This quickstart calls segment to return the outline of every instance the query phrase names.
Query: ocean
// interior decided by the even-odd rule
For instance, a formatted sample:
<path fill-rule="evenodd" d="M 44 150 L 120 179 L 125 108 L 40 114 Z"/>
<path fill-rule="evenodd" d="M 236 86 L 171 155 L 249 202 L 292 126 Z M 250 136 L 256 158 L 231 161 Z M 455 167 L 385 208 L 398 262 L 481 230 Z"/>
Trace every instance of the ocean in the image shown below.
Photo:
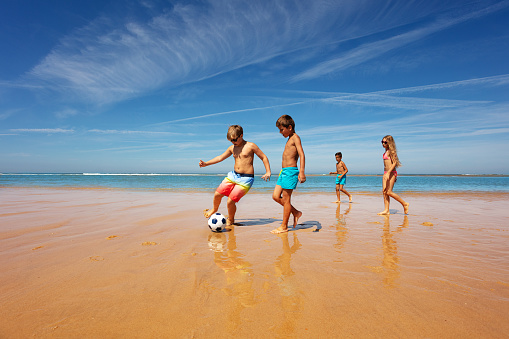
<path fill-rule="evenodd" d="M 91 189 L 158 190 L 206 192 L 214 191 L 226 174 L 113 174 L 91 173 L 53 173 L 39 174 L 35 173 L 19 174 L 8 174 L 0 174 L 0 188 L 13 187 Z M 393 191 L 398 192 L 428 192 L 445 193 L 486 192 L 509 193 L 509 176 L 455 175 L 399 175 Z M 345 187 L 351 193 L 378 193 L 381 189 L 382 180 L 380 175 L 349 175 Z M 298 185 L 297 191 L 306 192 L 335 192 L 335 176 L 323 175 L 308 175 L 305 183 Z M 260 192 L 272 192 L 277 180 L 277 175 L 273 175 L 270 182 L 264 182 L 257 174 L 252 190 Z"/>

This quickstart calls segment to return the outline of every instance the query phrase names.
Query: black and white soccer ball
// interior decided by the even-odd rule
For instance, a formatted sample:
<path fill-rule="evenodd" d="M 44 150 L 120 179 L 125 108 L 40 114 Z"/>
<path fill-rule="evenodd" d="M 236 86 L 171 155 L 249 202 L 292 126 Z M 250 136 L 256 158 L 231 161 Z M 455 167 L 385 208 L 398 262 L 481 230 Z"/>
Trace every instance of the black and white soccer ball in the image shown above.
<path fill-rule="evenodd" d="M 224 228 L 226 225 L 226 218 L 220 213 L 214 213 L 208 220 L 208 225 L 210 229 L 214 232 L 221 232 Z"/>

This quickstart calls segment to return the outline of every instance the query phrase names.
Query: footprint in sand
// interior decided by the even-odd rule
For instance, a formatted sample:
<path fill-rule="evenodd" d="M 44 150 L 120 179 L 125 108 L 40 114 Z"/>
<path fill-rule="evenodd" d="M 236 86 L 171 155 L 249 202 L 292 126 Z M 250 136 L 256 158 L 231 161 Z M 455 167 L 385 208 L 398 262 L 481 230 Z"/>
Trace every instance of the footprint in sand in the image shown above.
<path fill-rule="evenodd" d="M 109 236 L 105 239 L 110 240 L 114 238 L 119 237 L 116 235 L 113 235 Z"/>
<path fill-rule="evenodd" d="M 31 249 L 33 250 L 37 250 L 41 248 L 43 248 L 43 246 L 38 246 L 36 247 Z"/>
<path fill-rule="evenodd" d="M 434 226 L 434 224 L 430 222 L 423 222 L 422 225 L 425 226 Z"/>
<path fill-rule="evenodd" d="M 146 246 L 157 245 L 157 243 L 155 242 L 144 242 L 143 241 L 142 246 Z"/>
<path fill-rule="evenodd" d="M 92 256 L 88 258 L 90 259 L 88 260 L 93 261 L 102 261 L 105 259 L 101 256 Z"/>

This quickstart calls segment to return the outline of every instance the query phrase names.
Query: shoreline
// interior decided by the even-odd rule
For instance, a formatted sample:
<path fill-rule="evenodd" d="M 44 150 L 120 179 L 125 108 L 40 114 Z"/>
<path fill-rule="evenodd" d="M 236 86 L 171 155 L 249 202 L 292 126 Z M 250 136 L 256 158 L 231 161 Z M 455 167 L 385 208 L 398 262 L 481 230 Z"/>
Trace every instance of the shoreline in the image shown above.
<path fill-rule="evenodd" d="M 295 192 L 292 201 L 304 214 L 298 227 L 283 235 L 269 234 L 281 222 L 282 208 L 272 200 L 270 194 L 249 193 L 238 204 L 237 219 L 242 225 L 229 232 L 211 233 L 201 212 L 212 205 L 212 193 L 91 189 L 2 188 L 0 199 L 0 261 L 3 273 L 0 277 L 0 332 L 7 337 L 105 337 L 134 336 L 142 338 L 159 337 L 359 337 L 479 337 L 502 338 L 508 333 L 509 263 L 507 244 L 509 237 L 509 215 L 506 208 L 508 193 L 406 194 L 404 198 L 410 202 L 410 215 L 403 215 L 401 205 L 391 200 L 391 216 L 377 216 L 383 206 L 381 194 L 354 194 L 354 203 L 334 204 L 335 193 Z M 219 212 L 226 212 L 224 199 Z"/>
<path fill-rule="evenodd" d="M 176 193 L 194 193 L 213 194 L 217 188 L 196 188 L 192 189 L 188 188 L 145 188 L 94 186 L 4 186 L 0 186 L 0 190 L 45 190 L 94 191 L 118 191 L 131 192 Z M 401 190 L 393 190 L 398 194 L 417 196 L 430 196 L 451 195 L 455 196 L 468 195 L 483 195 L 494 196 L 498 195 L 509 199 L 509 191 L 463 190 L 426 191 Z M 300 191 L 298 186 L 294 191 L 295 194 L 321 194 L 326 195 L 335 194 L 335 189 L 332 187 L 327 190 L 316 190 L 300 189 Z M 262 188 L 253 186 L 249 191 L 249 195 L 258 194 L 272 194 L 274 187 Z M 357 191 L 350 188 L 346 187 L 350 193 L 360 195 L 381 196 L 382 187 L 377 191 Z"/>

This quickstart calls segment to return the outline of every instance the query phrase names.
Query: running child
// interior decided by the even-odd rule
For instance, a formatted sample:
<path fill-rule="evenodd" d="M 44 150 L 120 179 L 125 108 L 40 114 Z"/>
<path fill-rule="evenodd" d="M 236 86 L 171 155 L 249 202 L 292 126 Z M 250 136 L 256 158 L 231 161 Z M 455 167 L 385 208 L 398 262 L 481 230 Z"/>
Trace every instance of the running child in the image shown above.
<path fill-rule="evenodd" d="M 335 157 L 337 162 L 336 167 L 336 172 L 331 172 L 329 173 L 330 175 L 335 174 L 337 174 L 336 181 L 336 189 L 337 199 L 336 203 L 340 203 L 340 191 L 346 194 L 349 198 L 349 202 L 351 203 L 352 202 L 352 198 L 351 194 L 344 189 L 344 185 L 346 184 L 346 174 L 348 173 L 348 169 L 345 164 L 342 160 L 342 153 L 338 151 L 335 155 Z"/>
<path fill-rule="evenodd" d="M 255 154 L 261 159 L 265 167 L 266 172 L 261 178 L 266 181 L 270 179 L 271 173 L 269 161 L 267 157 L 256 144 L 247 141 L 243 139 L 243 128 L 238 125 L 233 125 L 228 128 L 227 138 L 232 144 L 224 153 L 206 162 L 199 160 L 199 166 L 204 167 L 218 163 L 233 155 L 235 162 L 233 171 L 229 172 L 217 189 L 213 198 L 213 205 L 212 209 L 206 209 L 204 212 L 205 217 L 208 218 L 218 211 L 221 201 L 224 196 L 228 196 L 227 206 L 228 212 L 227 221 L 227 225 L 232 226 L 235 222 L 236 204 L 250 189 L 254 181 L 254 168 L 253 163 Z"/>
<path fill-rule="evenodd" d="M 293 216 L 293 228 L 297 226 L 299 218 L 302 216 L 302 212 L 296 209 L 291 203 L 291 196 L 298 182 L 303 183 L 306 181 L 305 170 L 305 157 L 300 138 L 295 132 L 295 124 L 293 119 L 288 115 L 283 115 L 277 120 L 276 125 L 283 137 L 288 138 L 282 157 L 282 169 L 273 193 L 273 199 L 278 203 L 284 207 L 283 214 L 283 220 L 281 226 L 271 231 L 271 233 L 281 233 L 288 232 L 288 222 L 291 214 Z M 297 165 L 297 161 L 300 157 L 300 171 Z"/>
<path fill-rule="evenodd" d="M 389 209 L 390 201 L 391 197 L 398 201 L 404 209 L 404 213 L 408 214 L 409 203 L 405 202 L 401 197 L 392 191 L 398 175 L 396 169 L 397 167 L 401 166 L 397 153 L 395 142 L 391 135 L 388 135 L 383 138 L 381 142 L 386 151 L 383 155 L 384 168 L 383 183 L 383 194 L 385 209 L 377 214 L 382 215 L 389 215 L 390 213 Z"/>

